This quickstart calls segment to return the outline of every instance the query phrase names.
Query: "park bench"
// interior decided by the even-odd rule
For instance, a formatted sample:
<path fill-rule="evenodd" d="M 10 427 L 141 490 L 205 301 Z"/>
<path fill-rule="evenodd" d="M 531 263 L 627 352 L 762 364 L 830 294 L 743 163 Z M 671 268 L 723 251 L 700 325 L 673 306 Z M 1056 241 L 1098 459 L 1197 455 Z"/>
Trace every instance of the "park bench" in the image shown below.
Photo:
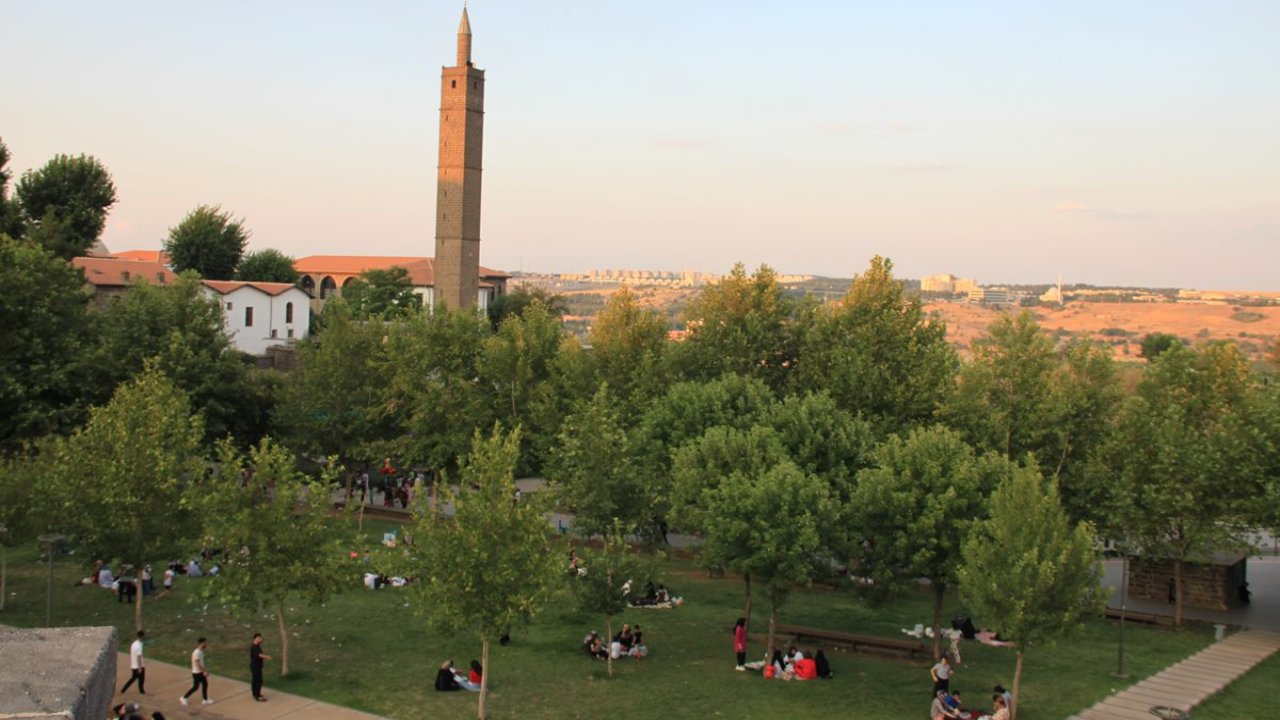
<path fill-rule="evenodd" d="M 877 637 L 787 624 L 778 624 L 775 629 L 777 633 L 794 636 L 799 642 L 802 638 L 817 641 L 823 641 L 848 646 L 855 651 L 867 650 L 903 654 L 913 658 L 919 654 L 924 654 L 926 650 L 924 643 L 920 640 Z"/>
<path fill-rule="evenodd" d="M 1124 614 L 1124 619 L 1128 622 L 1135 622 L 1156 625 L 1173 626 L 1173 616 L 1153 613 L 1139 612 L 1131 610 L 1126 610 Z M 1112 620 L 1119 620 L 1121 615 L 1119 608 L 1115 608 L 1107 607 L 1104 613 L 1104 618 Z"/>

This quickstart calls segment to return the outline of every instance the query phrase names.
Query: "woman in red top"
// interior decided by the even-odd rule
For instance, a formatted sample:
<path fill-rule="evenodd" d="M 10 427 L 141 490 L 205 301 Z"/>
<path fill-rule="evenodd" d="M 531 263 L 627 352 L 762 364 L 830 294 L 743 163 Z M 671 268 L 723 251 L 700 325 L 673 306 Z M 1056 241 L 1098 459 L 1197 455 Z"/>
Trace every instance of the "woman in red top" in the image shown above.
<path fill-rule="evenodd" d="M 734 648 L 736 655 L 736 670 L 741 671 L 745 671 L 745 667 L 747 643 L 746 618 L 740 617 L 737 621 L 734 630 Z"/>
<path fill-rule="evenodd" d="M 478 661 L 473 659 L 470 663 L 470 668 L 468 678 L 471 683 L 477 686 L 481 685 L 482 679 L 482 666 Z"/>

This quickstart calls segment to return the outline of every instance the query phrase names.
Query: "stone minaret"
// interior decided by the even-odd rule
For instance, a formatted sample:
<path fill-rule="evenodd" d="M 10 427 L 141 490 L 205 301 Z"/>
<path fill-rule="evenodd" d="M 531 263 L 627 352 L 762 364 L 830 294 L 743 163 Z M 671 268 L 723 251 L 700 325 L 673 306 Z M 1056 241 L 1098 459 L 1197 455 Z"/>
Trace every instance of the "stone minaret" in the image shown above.
<path fill-rule="evenodd" d="M 467 12 L 464 6 L 457 38 L 457 66 L 442 68 L 435 258 L 434 265 L 434 300 L 451 308 L 473 308 L 478 301 L 483 121 L 484 72 L 474 67 L 471 61 L 471 32 Z"/>

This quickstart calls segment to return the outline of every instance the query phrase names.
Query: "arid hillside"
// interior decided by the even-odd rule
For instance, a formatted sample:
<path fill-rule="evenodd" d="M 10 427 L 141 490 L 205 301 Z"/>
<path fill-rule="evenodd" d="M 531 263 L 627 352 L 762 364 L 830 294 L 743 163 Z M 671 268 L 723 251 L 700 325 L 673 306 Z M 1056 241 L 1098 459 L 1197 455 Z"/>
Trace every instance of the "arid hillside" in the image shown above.
<path fill-rule="evenodd" d="M 1137 357 L 1141 340 L 1146 334 L 1158 332 L 1173 334 L 1189 342 L 1209 340 L 1233 340 L 1252 357 L 1259 358 L 1280 335 L 1280 307 L 1252 307 L 1223 304 L 1169 303 L 1112 303 L 1072 302 L 1061 308 L 1034 308 L 1036 319 L 1046 331 L 1062 336 L 1083 337 L 1113 344 L 1117 358 Z M 926 306 L 927 310 L 938 313 L 947 324 L 949 337 L 957 348 L 967 348 L 974 339 L 985 334 L 987 327 L 1003 310 L 960 302 L 933 302 Z"/>

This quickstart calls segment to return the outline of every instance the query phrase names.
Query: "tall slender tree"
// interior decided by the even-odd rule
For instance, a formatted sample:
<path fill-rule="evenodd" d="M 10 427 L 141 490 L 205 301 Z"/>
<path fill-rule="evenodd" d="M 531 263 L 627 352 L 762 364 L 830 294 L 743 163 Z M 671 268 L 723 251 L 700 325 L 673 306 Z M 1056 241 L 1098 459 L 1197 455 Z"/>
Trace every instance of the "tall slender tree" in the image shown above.
<path fill-rule="evenodd" d="M 425 540 L 416 547 L 413 561 L 419 581 L 414 586 L 430 625 L 446 633 L 470 633 L 481 645 L 481 662 L 484 669 L 478 703 L 478 717 L 484 720 L 490 680 L 494 671 L 490 658 L 490 643 L 540 610 L 560 583 L 564 566 L 549 544 L 547 524 L 536 493 L 519 502 L 513 502 L 515 491 L 514 473 L 519 453 L 519 430 L 504 434 L 497 426 L 487 438 L 476 433 L 472 452 L 462 470 L 460 488 L 445 499 L 456 508 L 452 519 L 422 511 L 417 520 L 417 535 Z"/>

